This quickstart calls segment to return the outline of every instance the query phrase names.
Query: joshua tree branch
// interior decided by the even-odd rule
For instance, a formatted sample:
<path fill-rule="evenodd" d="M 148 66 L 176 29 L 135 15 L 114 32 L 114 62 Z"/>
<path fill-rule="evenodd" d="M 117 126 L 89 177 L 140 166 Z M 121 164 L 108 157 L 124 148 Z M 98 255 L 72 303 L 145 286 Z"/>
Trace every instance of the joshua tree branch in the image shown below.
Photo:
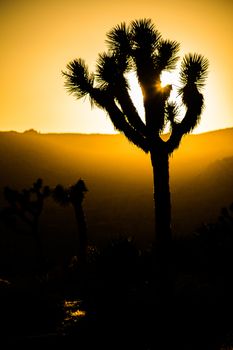
<path fill-rule="evenodd" d="M 180 123 L 173 122 L 172 125 L 172 130 L 171 135 L 168 141 L 167 142 L 167 149 L 169 154 L 171 154 L 174 150 L 178 148 L 183 135 L 187 134 L 192 131 L 194 127 L 198 124 L 203 107 L 204 103 L 203 99 L 203 95 L 197 91 L 197 88 L 195 92 L 194 90 L 191 96 L 190 94 L 191 97 L 186 103 L 187 108 L 186 113 L 184 117 Z"/>
<path fill-rule="evenodd" d="M 144 136 L 146 136 L 146 126 L 138 114 L 137 110 L 132 101 L 129 94 L 127 89 L 122 89 L 122 87 L 116 89 L 116 97 L 121 107 L 121 108 L 129 123 L 133 128 L 139 132 Z"/>
<path fill-rule="evenodd" d="M 143 150 L 144 152 L 148 153 L 148 144 L 146 139 L 128 123 L 124 114 L 116 104 L 112 95 L 109 91 L 93 88 L 91 93 L 91 97 L 102 109 L 106 110 L 114 126 L 118 131 L 123 132 L 128 139 Z"/>
<path fill-rule="evenodd" d="M 120 109 L 119 109 L 114 100 L 109 100 L 107 104 L 106 103 L 105 108 L 109 115 L 112 122 L 117 130 L 123 132 L 128 139 L 143 150 L 143 151 L 147 153 L 148 151 L 148 143 L 146 139 L 128 123 L 125 117 L 125 116 Z"/>

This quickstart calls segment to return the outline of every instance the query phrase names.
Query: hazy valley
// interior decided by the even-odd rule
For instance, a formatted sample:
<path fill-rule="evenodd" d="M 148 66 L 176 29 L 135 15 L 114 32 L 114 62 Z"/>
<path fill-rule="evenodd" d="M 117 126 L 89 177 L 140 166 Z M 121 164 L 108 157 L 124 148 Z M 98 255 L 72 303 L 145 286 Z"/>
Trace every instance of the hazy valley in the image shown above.
<path fill-rule="evenodd" d="M 5 132 L 0 132 L 0 182 L 1 192 L 0 202 L 2 207 L 6 204 L 3 197 L 3 188 L 7 185 L 12 188 L 19 189 L 28 188 L 38 177 L 42 178 L 45 185 L 53 186 L 60 184 L 66 186 L 75 183 L 80 177 L 84 180 L 88 189 L 84 202 L 84 206 L 88 227 L 88 234 L 91 243 L 103 243 L 112 238 L 123 235 L 133 237 L 138 245 L 144 247 L 151 243 L 153 236 L 153 213 L 152 174 L 149 156 L 145 154 L 127 141 L 122 135 L 45 134 L 40 134 L 32 131 L 23 133 Z M 183 140 L 179 150 L 175 151 L 170 160 L 170 178 L 172 198 L 173 231 L 176 236 L 182 236 L 191 234 L 204 222 L 215 221 L 223 206 L 228 206 L 233 200 L 233 189 L 232 185 L 233 173 L 233 129 L 225 129 L 218 131 L 186 136 Z M 76 228 L 72 207 L 62 208 L 48 199 L 40 221 L 40 227 L 48 252 L 59 255 L 61 251 L 69 252 Z M 13 238 L 14 233 L 6 231 L 2 224 L 2 230 L 1 239 L 4 252 L 6 244 L 12 253 L 16 255 L 15 248 L 10 248 L 13 240 L 22 242 L 22 237 Z M 55 250 L 50 247 L 57 246 Z M 23 240 L 28 241 L 26 236 Z"/>

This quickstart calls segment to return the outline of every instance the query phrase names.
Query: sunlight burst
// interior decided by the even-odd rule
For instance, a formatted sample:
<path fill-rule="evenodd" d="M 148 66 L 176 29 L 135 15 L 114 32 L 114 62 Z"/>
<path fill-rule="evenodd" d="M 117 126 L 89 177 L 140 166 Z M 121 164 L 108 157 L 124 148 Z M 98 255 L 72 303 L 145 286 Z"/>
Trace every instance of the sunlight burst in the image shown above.
<path fill-rule="evenodd" d="M 178 93 L 178 90 L 181 85 L 179 79 L 179 74 L 178 70 L 176 70 L 171 72 L 167 71 L 163 71 L 160 76 L 161 82 L 161 87 L 165 87 L 167 85 L 172 85 L 172 88 L 169 100 L 177 103 L 180 107 L 180 112 L 177 120 L 181 120 L 185 112 L 185 108 L 183 107 L 182 106 L 181 99 Z M 145 113 L 143 101 L 143 97 L 141 89 L 139 85 L 137 77 L 135 72 L 131 72 L 127 74 L 127 78 L 130 86 L 130 90 L 129 93 L 136 108 L 142 120 L 145 122 Z"/>

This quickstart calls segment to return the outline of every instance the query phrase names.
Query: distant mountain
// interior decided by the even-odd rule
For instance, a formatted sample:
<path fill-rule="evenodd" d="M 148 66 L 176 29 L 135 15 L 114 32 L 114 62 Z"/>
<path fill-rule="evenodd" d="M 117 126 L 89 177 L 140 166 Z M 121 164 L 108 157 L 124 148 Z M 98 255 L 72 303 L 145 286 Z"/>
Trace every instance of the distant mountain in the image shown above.
<path fill-rule="evenodd" d="M 175 231 L 183 234 L 187 234 L 191 233 L 203 223 L 208 223 L 215 222 L 219 215 L 222 207 L 228 207 L 233 201 L 233 156 L 217 160 L 207 166 L 199 174 L 184 185 L 179 184 L 179 190 L 174 193 L 173 197 L 174 203 L 173 207 Z M 182 221 L 180 218 L 182 211 L 184 215 Z"/>
<path fill-rule="evenodd" d="M 122 135 L 48 134 L 41 134 L 29 129 L 26 133 L 8 132 L 0 132 L 0 206 L 4 205 L 2 190 L 6 185 L 18 189 L 30 186 L 40 176 L 46 185 L 54 186 L 59 183 L 66 185 L 75 183 L 79 178 L 83 178 L 89 191 L 84 202 L 88 225 L 89 235 L 92 242 L 103 242 L 107 239 L 121 235 L 134 236 L 136 241 L 142 244 L 147 244 L 152 239 L 153 229 L 153 213 L 152 174 L 149 156 L 145 154 L 130 143 Z M 192 233 L 198 225 L 205 221 L 214 220 L 222 206 L 226 206 L 233 201 L 233 128 L 230 128 L 201 134 L 185 136 L 179 149 L 175 151 L 170 160 L 170 175 L 173 209 L 173 227 L 176 235 L 184 235 Z M 41 221 L 41 230 L 49 233 L 47 238 L 52 242 L 55 238 L 58 245 L 64 246 L 64 236 L 69 240 L 76 228 L 71 208 L 62 209 L 50 201 Z"/>

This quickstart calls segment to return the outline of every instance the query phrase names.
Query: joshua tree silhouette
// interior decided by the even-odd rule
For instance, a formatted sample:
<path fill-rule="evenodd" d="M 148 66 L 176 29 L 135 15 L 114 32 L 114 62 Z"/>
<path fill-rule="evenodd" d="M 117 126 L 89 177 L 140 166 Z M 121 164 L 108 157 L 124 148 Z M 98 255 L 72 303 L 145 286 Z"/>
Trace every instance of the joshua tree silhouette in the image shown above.
<path fill-rule="evenodd" d="M 67 188 L 65 188 L 60 184 L 56 186 L 52 193 L 54 200 L 61 204 L 65 206 L 70 204 L 73 206 L 78 227 L 78 239 L 77 254 L 78 262 L 83 265 L 86 261 L 87 249 L 87 228 L 84 211 L 82 205 L 85 193 L 88 191 L 84 182 L 81 178 L 75 184 Z"/>
<path fill-rule="evenodd" d="M 160 251 L 163 248 L 167 249 L 172 238 L 171 227 L 171 204 L 169 184 L 169 157 L 175 149 L 179 147 L 182 136 L 192 131 L 198 123 L 204 106 L 204 99 L 201 90 L 207 76 L 208 60 L 201 55 L 194 53 L 185 55 L 181 63 L 179 95 L 186 112 L 183 117 L 178 119 L 180 111 L 179 104 L 169 101 L 172 85 L 161 86 L 161 72 L 174 70 L 178 61 L 179 44 L 175 41 L 164 40 L 150 19 L 139 19 L 131 22 L 128 27 L 124 22 L 114 27 L 107 35 L 108 51 L 99 55 L 97 62 L 96 73 L 89 73 L 88 68 L 83 59 L 75 59 L 66 65 L 67 70 L 62 72 L 67 90 L 78 99 L 89 95 L 91 104 L 95 104 L 100 108 L 107 112 L 115 128 L 124 134 L 128 139 L 145 152 L 150 154 L 154 178 L 154 189 L 156 244 Z M 143 101 L 145 113 L 145 123 L 141 118 L 129 94 L 130 87 L 126 74 L 131 71 L 135 72 L 143 95 Z M 169 138 L 165 140 L 162 136 L 166 125 L 170 126 Z"/>
<path fill-rule="evenodd" d="M 42 212 L 44 205 L 44 201 L 50 194 L 50 190 L 48 186 L 43 186 L 43 181 L 39 178 L 33 183 L 32 187 L 24 189 L 21 191 L 15 190 L 9 187 L 4 187 L 4 196 L 9 205 L 3 210 L 2 215 L 5 219 L 9 218 L 12 224 L 12 217 L 18 217 L 27 224 L 31 228 L 32 236 L 34 237 L 38 251 L 39 258 L 43 257 L 42 256 L 42 244 L 40 235 L 39 230 L 39 218 Z"/>

